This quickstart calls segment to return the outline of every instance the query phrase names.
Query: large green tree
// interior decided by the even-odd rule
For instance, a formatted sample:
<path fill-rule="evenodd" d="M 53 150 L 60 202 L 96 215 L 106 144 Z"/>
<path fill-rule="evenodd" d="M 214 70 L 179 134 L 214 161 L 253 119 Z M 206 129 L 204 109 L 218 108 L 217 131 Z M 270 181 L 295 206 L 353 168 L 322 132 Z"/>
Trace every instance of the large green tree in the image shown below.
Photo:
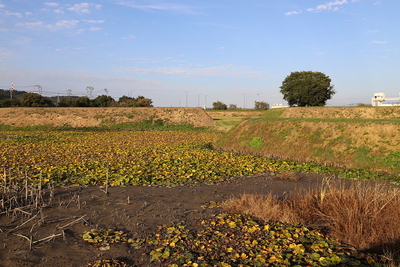
<path fill-rule="evenodd" d="M 326 106 L 326 101 L 330 99 L 336 92 L 333 85 L 331 85 L 331 80 L 328 76 L 321 72 L 305 71 L 299 72 L 293 72 L 288 76 L 285 79 L 282 83 L 280 92 L 283 94 L 283 98 L 288 102 L 289 106 Z"/>

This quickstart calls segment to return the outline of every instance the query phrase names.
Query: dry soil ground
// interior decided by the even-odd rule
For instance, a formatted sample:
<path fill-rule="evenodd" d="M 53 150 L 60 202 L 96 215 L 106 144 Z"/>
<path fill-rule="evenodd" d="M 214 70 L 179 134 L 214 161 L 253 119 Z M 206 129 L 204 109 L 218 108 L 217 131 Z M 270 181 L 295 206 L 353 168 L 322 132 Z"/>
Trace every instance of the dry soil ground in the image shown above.
<path fill-rule="evenodd" d="M 64 126 L 73 127 L 91 127 L 108 126 L 123 123 L 137 123 L 146 120 L 155 120 L 160 119 L 169 124 L 184 123 L 193 125 L 196 127 L 207 127 L 215 124 L 211 117 L 201 108 L 127 108 L 123 107 L 113 108 L 110 107 L 106 108 L 58 108 L 0 108 L 0 124 L 17 127 L 26 126 L 53 126 L 60 127 Z"/>
<path fill-rule="evenodd" d="M 209 185 L 205 184 L 190 186 L 164 187 L 151 187 L 137 186 L 108 188 L 108 194 L 105 194 L 104 189 L 97 187 L 72 187 L 56 188 L 51 204 L 43 209 L 35 218 L 29 221 L 29 217 L 21 215 L 13 216 L 0 215 L 0 267 L 21 266 L 84 266 L 88 263 L 100 259 L 118 259 L 123 260 L 134 266 L 159 266 L 159 264 L 149 262 L 149 250 L 145 248 L 137 249 L 130 248 L 125 244 L 112 244 L 110 249 L 103 251 L 83 241 L 80 234 L 91 229 L 105 229 L 111 228 L 131 231 L 138 236 L 151 236 L 158 230 L 158 226 L 173 223 L 182 223 L 193 229 L 197 227 L 200 221 L 221 212 L 220 208 L 207 208 L 201 207 L 212 201 L 220 202 L 244 193 L 266 194 L 272 192 L 281 198 L 297 188 L 308 188 L 316 186 L 322 181 L 323 176 L 314 174 L 298 174 L 302 177 L 299 181 L 278 180 L 274 174 L 264 174 L 256 176 L 236 178 L 218 185 Z M 52 235 L 58 236 L 41 242 L 36 242 Z M 33 244 L 31 248 L 29 238 Z"/>

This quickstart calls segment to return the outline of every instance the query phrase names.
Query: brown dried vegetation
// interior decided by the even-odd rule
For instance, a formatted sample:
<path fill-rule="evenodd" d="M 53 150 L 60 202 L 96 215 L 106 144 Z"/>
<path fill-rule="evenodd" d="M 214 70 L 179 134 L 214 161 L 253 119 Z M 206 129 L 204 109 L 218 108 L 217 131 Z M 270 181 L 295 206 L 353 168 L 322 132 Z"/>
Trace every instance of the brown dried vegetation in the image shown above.
<path fill-rule="evenodd" d="M 224 202 L 223 206 L 230 211 L 253 215 L 265 221 L 276 221 L 290 223 L 298 222 L 325 231 L 331 236 L 341 240 L 359 250 L 364 250 L 385 255 L 400 259 L 400 209 L 400 188 L 382 182 L 350 181 L 342 181 L 326 179 L 317 189 L 301 190 L 296 190 L 286 198 L 280 199 L 272 194 L 266 195 L 259 195 L 245 194 L 238 198 L 234 198 Z"/>

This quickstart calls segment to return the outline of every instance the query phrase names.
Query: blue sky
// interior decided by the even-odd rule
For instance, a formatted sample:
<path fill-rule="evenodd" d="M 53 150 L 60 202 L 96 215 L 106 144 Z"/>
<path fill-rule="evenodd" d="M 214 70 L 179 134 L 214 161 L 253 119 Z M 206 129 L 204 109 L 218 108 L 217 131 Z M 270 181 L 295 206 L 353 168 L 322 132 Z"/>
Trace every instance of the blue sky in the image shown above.
<path fill-rule="evenodd" d="M 212 107 L 212 102 L 221 101 L 228 105 L 235 104 L 239 107 L 254 108 L 254 101 L 265 101 L 271 104 L 284 103 L 279 87 L 286 76 L 295 71 L 321 71 L 331 78 L 337 92 L 327 104 L 332 106 L 359 103 L 369 103 L 374 93 L 383 92 L 389 97 L 398 97 L 400 89 L 400 1 L 394 0 L 198 0 L 110 0 L 77 1 L 0 0 L 0 89 L 10 89 L 13 82 L 17 90 L 37 91 L 39 84 L 45 96 L 67 95 L 69 90 L 74 95 L 87 95 L 86 86 L 93 86 L 93 97 L 107 93 L 116 99 L 122 95 L 133 96 L 143 95 L 152 99 L 155 106 L 161 107 L 180 106 L 202 106 Z"/>

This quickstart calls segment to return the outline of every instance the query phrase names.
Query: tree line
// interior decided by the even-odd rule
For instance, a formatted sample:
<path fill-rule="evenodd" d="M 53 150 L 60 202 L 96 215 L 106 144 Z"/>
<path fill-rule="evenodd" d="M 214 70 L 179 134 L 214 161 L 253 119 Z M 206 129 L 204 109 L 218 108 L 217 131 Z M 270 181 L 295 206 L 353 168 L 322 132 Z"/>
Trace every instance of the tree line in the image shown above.
<path fill-rule="evenodd" d="M 229 106 L 220 101 L 215 101 L 217 102 L 213 102 L 213 109 L 216 110 L 235 110 L 239 109 L 236 104 L 229 104 Z M 263 101 L 255 101 L 254 108 L 256 110 L 268 110 L 270 107 L 269 103 L 267 103 Z"/>
<path fill-rule="evenodd" d="M 112 97 L 105 95 L 101 95 L 94 99 L 90 99 L 86 96 L 80 97 L 53 97 L 49 98 L 35 93 L 29 93 L 18 91 L 7 91 L 0 88 L 0 107 L 12 107 L 16 106 L 35 107 L 48 107 L 52 106 L 69 107 L 108 107 L 112 106 L 133 107 L 152 107 L 152 100 L 143 96 L 133 97 L 123 96 L 116 102 Z M 283 95 L 283 99 L 287 101 L 290 106 L 325 106 L 327 101 L 335 94 L 334 85 L 331 85 L 331 81 L 330 77 L 321 72 L 305 71 L 296 71 L 287 76 L 280 87 L 280 91 Z M 229 107 L 221 101 L 217 101 L 213 103 L 213 110 L 239 109 L 235 104 L 230 104 Z M 266 110 L 270 108 L 269 104 L 263 101 L 255 101 L 254 109 L 259 110 Z"/>
<path fill-rule="evenodd" d="M 13 98 L 10 98 L 10 94 L 9 90 L 0 89 L 0 107 L 153 107 L 152 100 L 143 96 L 133 97 L 123 96 L 116 101 L 111 96 L 101 95 L 93 99 L 91 99 L 86 96 L 79 97 L 75 96 L 46 97 L 36 93 L 29 93 L 18 91 L 13 91 Z"/>

